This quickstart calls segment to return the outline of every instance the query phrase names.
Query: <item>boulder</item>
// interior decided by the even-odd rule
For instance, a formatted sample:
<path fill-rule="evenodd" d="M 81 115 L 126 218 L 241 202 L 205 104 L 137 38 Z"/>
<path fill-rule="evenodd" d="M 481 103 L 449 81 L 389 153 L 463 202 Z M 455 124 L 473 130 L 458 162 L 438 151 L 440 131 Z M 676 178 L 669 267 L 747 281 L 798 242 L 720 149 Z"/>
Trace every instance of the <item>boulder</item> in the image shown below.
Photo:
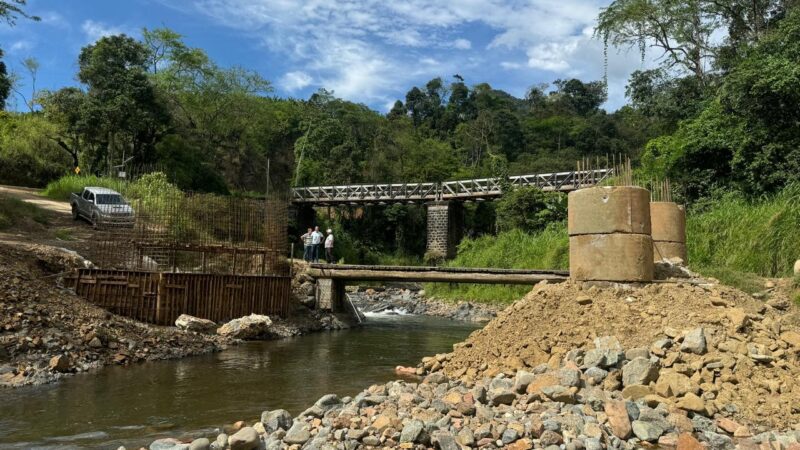
<path fill-rule="evenodd" d="M 678 400 L 676 404 L 677 407 L 688 411 L 701 413 L 705 413 L 705 404 L 703 400 L 695 394 L 690 392 L 683 397 Z"/>
<path fill-rule="evenodd" d="M 210 439 L 206 438 L 200 438 L 193 440 L 189 447 L 189 450 L 209 450 L 211 445 Z"/>
<path fill-rule="evenodd" d="M 423 443 L 425 439 L 425 427 L 424 423 L 420 420 L 412 420 L 403 427 L 400 438 L 400 443 Z"/>
<path fill-rule="evenodd" d="M 689 377 L 683 374 L 675 372 L 664 372 L 661 373 L 655 386 L 655 393 L 663 397 L 676 397 L 681 396 L 693 389 Z"/>
<path fill-rule="evenodd" d="M 71 361 L 68 355 L 57 355 L 50 359 L 49 366 L 50 369 L 56 372 L 64 373 L 69 371 L 71 367 Z"/>
<path fill-rule="evenodd" d="M 268 335 L 273 321 L 267 316 L 263 315 L 251 314 L 251 315 L 232 320 L 217 329 L 217 334 L 237 339 L 252 339 Z"/>
<path fill-rule="evenodd" d="M 181 314 L 175 321 L 175 326 L 182 330 L 203 333 L 213 333 L 218 324 L 210 320 L 200 318 L 185 314 Z"/>
<path fill-rule="evenodd" d="M 288 430 L 293 424 L 293 419 L 291 415 L 288 411 L 281 409 L 270 411 L 264 411 L 261 416 L 261 421 L 267 433 L 273 433 L 279 429 Z"/>
<path fill-rule="evenodd" d="M 252 450 L 258 448 L 260 444 L 260 437 L 254 428 L 250 427 L 243 427 L 243 428 L 231 436 L 229 438 L 228 443 L 230 447 L 230 450 Z"/>
<path fill-rule="evenodd" d="M 298 421 L 288 430 L 283 440 L 287 444 L 291 445 L 296 444 L 301 445 L 306 443 L 311 437 L 309 430 L 306 424 L 302 422 Z"/>
<path fill-rule="evenodd" d="M 685 352 L 697 354 L 704 354 L 708 350 L 703 328 L 701 326 L 690 331 L 685 335 L 682 343 L 680 349 Z"/>
<path fill-rule="evenodd" d="M 706 449 L 691 433 L 685 432 L 678 435 L 677 446 L 677 450 L 704 450 Z"/>
<path fill-rule="evenodd" d="M 646 385 L 658 378 L 659 370 L 659 365 L 656 363 L 646 358 L 641 357 L 637 357 L 625 364 L 622 370 L 622 382 L 624 386 L 637 385 Z"/>

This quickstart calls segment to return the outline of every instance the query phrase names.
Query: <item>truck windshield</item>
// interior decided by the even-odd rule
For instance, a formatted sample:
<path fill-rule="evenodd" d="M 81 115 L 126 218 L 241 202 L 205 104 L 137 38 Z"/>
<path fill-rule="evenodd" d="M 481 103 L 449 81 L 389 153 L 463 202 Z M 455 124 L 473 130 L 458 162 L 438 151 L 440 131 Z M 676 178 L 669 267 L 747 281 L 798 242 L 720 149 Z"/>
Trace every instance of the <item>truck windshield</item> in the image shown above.
<path fill-rule="evenodd" d="M 121 205 L 126 204 L 124 200 L 121 195 L 115 194 L 96 194 L 96 204 Z"/>

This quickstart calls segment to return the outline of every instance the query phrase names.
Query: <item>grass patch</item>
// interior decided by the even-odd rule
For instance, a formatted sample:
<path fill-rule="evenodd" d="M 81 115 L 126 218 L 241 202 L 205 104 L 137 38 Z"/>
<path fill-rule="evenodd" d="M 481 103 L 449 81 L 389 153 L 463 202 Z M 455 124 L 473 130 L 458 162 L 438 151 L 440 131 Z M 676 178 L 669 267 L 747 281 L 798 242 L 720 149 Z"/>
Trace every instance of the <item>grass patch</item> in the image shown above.
<path fill-rule="evenodd" d="M 99 177 L 92 175 L 85 176 L 73 175 L 67 175 L 49 183 L 42 192 L 42 195 L 53 200 L 69 200 L 70 194 L 80 192 L 87 186 L 103 187 L 122 192 L 126 186 L 127 182 L 117 179 L 109 177 Z"/>
<path fill-rule="evenodd" d="M 709 277 L 715 278 L 723 284 L 736 288 L 744 292 L 751 294 L 764 291 L 764 280 L 761 276 L 748 272 L 744 272 L 724 267 L 710 268 L 712 267 L 704 267 L 697 270 L 701 275 Z"/>
<path fill-rule="evenodd" d="M 76 239 L 72 236 L 72 234 L 71 230 L 65 228 L 61 228 L 56 230 L 54 234 L 57 239 L 63 241 L 72 241 Z"/>
<path fill-rule="evenodd" d="M 730 194 L 710 204 L 701 212 L 689 211 L 687 219 L 687 247 L 690 266 L 701 273 L 718 273 L 723 270 L 754 274 L 766 277 L 787 277 L 791 275 L 793 265 L 800 252 L 800 185 L 794 185 L 773 196 L 755 200 L 747 200 L 736 194 Z"/>
<path fill-rule="evenodd" d="M 485 236 L 474 239 L 466 239 L 459 246 L 457 257 L 446 265 L 453 267 L 483 267 L 529 269 L 546 269 L 567 270 L 569 265 L 569 243 L 565 223 L 556 223 L 539 232 L 531 234 L 518 230 L 513 230 L 494 236 Z M 490 303 L 510 303 L 522 296 L 530 290 L 531 286 L 433 283 L 427 283 L 425 288 L 428 295 L 447 300 L 469 300 Z"/>
<path fill-rule="evenodd" d="M 12 227 L 18 224 L 23 224 L 27 218 L 43 225 L 49 224 L 49 214 L 44 210 L 35 205 L 23 201 L 15 198 L 5 197 L 0 197 L 0 230 L 4 230 Z"/>

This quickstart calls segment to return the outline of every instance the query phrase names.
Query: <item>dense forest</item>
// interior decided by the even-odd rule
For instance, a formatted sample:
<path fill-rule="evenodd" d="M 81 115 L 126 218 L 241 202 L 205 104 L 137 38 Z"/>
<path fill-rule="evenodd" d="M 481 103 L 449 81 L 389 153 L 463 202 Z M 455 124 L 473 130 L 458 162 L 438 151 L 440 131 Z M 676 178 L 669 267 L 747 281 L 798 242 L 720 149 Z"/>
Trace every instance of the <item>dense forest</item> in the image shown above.
<path fill-rule="evenodd" d="M 244 67 L 220 67 L 203 49 L 191 47 L 181 35 L 167 28 L 141 30 L 141 40 L 124 35 L 106 36 L 82 49 L 77 60 L 77 84 L 52 91 L 35 89 L 39 62 L 28 57 L 21 73 L 11 73 L 0 58 L 0 105 L 16 99 L 17 111 L 0 111 L 0 184 L 42 186 L 80 167 L 83 174 L 112 175 L 122 169 L 157 168 L 181 189 L 236 194 L 264 192 L 268 160 L 272 189 L 283 190 L 296 185 L 369 182 L 433 181 L 573 169 L 576 160 L 612 154 L 630 156 L 643 178 L 672 178 L 679 201 L 701 205 L 733 190 L 749 197 L 777 192 L 800 178 L 800 13 L 797 0 L 688 0 L 616 0 L 599 12 L 595 36 L 610 47 L 661 55 L 659 68 L 633 72 L 627 86 L 628 104 L 613 113 L 602 109 L 607 97 L 605 80 L 558 79 L 547 85 L 532 85 L 523 99 L 460 75 L 443 76 L 413 87 L 385 114 L 336 97 L 335 93 L 322 89 L 305 100 L 275 97 L 270 82 Z M 359 234 L 349 245 L 361 253 L 387 251 L 418 255 L 424 251 L 424 211 L 420 206 L 392 206 L 336 211 L 319 220 L 332 221 L 345 234 Z M 541 220 L 515 222 L 514 204 L 531 195 L 514 195 L 496 205 L 484 204 L 467 207 L 467 221 L 471 236 L 515 228 L 542 228 Z M 16 20 L 37 20 L 24 12 L 25 0 L 0 1 L 0 13 L 12 27 Z"/>

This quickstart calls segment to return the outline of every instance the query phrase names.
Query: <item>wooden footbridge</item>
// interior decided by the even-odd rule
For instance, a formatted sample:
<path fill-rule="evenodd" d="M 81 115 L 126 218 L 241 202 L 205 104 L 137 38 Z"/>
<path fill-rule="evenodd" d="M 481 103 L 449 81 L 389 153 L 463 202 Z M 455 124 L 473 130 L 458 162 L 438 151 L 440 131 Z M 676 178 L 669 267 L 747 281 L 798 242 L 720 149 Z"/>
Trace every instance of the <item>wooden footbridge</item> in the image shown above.
<path fill-rule="evenodd" d="M 345 287 L 347 283 L 362 281 L 403 282 L 430 282 L 533 285 L 542 281 L 555 282 L 565 281 L 569 276 L 569 271 L 556 271 L 488 268 L 463 268 L 420 266 L 343 265 L 326 264 L 311 264 L 307 274 L 316 280 L 317 285 L 316 290 L 318 308 L 336 311 L 344 310 Z"/>

